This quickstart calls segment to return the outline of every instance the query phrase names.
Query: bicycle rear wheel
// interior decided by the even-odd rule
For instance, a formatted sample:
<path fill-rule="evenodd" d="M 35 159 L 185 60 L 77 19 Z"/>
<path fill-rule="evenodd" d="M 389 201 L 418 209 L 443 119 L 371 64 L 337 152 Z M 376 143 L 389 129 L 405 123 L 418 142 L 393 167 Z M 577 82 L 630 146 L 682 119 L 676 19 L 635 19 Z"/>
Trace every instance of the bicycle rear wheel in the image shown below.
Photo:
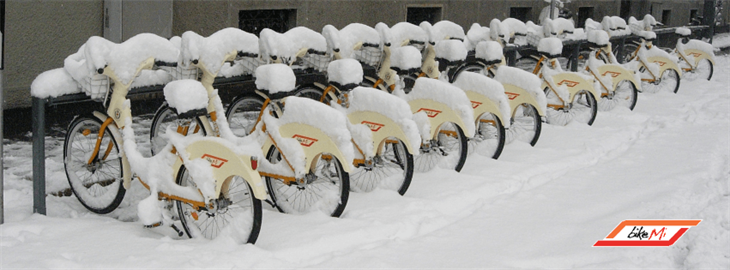
<path fill-rule="evenodd" d="M 630 80 L 624 80 L 618 83 L 614 91 L 613 95 L 607 96 L 602 96 L 600 102 L 598 103 L 598 107 L 600 111 L 609 111 L 615 108 L 620 106 L 630 108 L 628 109 L 633 110 L 636 104 L 638 95 L 638 91 L 635 86 Z"/>
<path fill-rule="evenodd" d="M 112 132 L 107 128 L 101 129 L 102 121 L 90 114 L 76 117 L 69 126 L 64 143 L 64 166 L 68 181 L 74 194 L 84 207 L 97 214 L 106 214 L 117 208 L 123 199 L 126 191 L 123 185 L 122 155 Z M 96 155 L 92 157 L 100 132 L 104 132 L 99 145 L 99 149 Z"/>
<path fill-rule="evenodd" d="M 467 139 L 461 128 L 455 124 L 450 122 L 446 122 L 440 125 L 436 133 L 436 138 L 431 140 L 428 145 L 422 144 L 420 151 L 420 155 L 414 157 L 414 162 L 416 171 L 421 172 L 427 172 L 440 165 L 445 168 L 453 169 L 459 172 L 462 168 L 466 160 L 468 148 Z"/>
<path fill-rule="evenodd" d="M 597 115 L 597 103 L 593 94 L 587 91 L 581 91 L 575 95 L 569 107 L 556 109 L 549 106 L 546 112 L 547 123 L 555 125 L 564 126 L 573 121 L 576 121 L 580 123 L 584 123 L 588 125 L 592 125 Z M 557 95 L 552 91 L 546 88 L 546 95 L 549 104 L 552 101 L 558 102 Z"/>
<path fill-rule="evenodd" d="M 355 166 L 350 174 L 351 185 L 350 186 L 351 190 L 358 192 L 369 192 L 379 187 L 391 190 L 396 190 L 399 194 L 404 195 L 408 188 L 411 182 L 413 174 L 413 155 L 408 152 L 407 148 L 403 142 L 394 138 L 387 138 L 381 145 L 380 153 L 373 158 L 373 165 L 360 164 Z"/>
<path fill-rule="evenodd" d="M 653 82 L 642 81 L 642 92 L 649 93 L 657 93 L 663 91 L 670 91 L 677 94 L 680 84 L 680 79 L 679 75 L 677 71 L 673 69 L 668 69 L 663 72 L 661 78 Z"/>
<path fill-rule="evenodd" d="M 266 181 L 269 193 L 274 201 L 277 209 L 281 212 L 288 213 L 302 214 L 316 211 L 320 211 L 334 217 L 339 217 L 344 210 L 348 200 L 350 187 L 349 174 L 343 170 L 341 163 L 335 156 L 325 153 L 323 153 L 313 161 L 312 170 L 306 174 L 304 178 L 305 183 L 286 183 L 284 179 L 280 179 L 271 177 L 266 177 Z M 276 164 L 282 160 L 281 154 L 277 148 L 273 147 L 267 152 L 267 158 L 271 163 Z"/>
<path fill-rule="evenodd" d="M 224 183 L 218 198 L 208 204 L 209 208 L 195 209 L 189 204 L 176 200 L 176 205 L 181 223 L 188 237 L 203 237 L 207 239 L 213 239 L 221 235 L 232 238 L 239 243 L 255 243 L 260 231 L 262 220 L 262 210 L 261 201 L 255 198 L 252 189 L 242 177 L 234 176 Z M 184 166 L 180 170 L 176 181 L 179 186 L 195 186 L 194 181 Z"/>
<path fill-rule="evenodd" d="M 161 136 L 166 133 L 168 127 L 176 127 L 177 125 L 176 121 L 178 118 L 177 114 L 165 103 L 159 107 L 154 116 L 150 129 L 151 154 L 154 155 L 167 145 L 167 141 Z M 202 132 L 203 135 L 207 135 L 207 133 L 199 119 L 197 119 L 190 124 L 189 133 L 193 133 Z"/>
<path fill-rule="evenodd" d="M 247 95 L 245 96 L 241 96 L 235 99 L 228 108 L 226 112 L 226 116 L 231 130 L 237 137 L 246 137 L 254 127 L 258 118 L 264 103 L 263 98 L 256 96 Z"/>

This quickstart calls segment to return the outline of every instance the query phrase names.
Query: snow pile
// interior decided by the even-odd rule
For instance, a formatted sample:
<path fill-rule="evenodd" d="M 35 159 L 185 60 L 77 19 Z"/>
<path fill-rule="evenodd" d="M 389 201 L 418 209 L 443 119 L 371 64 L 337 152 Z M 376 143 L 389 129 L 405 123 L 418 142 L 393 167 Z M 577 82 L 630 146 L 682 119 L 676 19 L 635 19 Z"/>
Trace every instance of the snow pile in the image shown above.
<path fill-rule="evenodd" d="M 208 106 L 208 96 L 207 91 L 201 83 L 195 80 L 185 79 L 187 80 L 179 80 L 168 83 L 164 88 L 163 91 L 166 101 L 171 108 L 175 108 L 178 114 L 181 114 L 190 111 L 204 109 Z"/>
<path fill-rule="evenodd" d="M 627 23 L 623 18 L 616 16 L 611 16 L 610 19 L 612 22 L 612 24 L 615 29 L 614 31 L 609 32 L 611 36 L 626 36 L 631 34 L 632 32 L 630 28 L 628 27 Z"/>
<path fill-rule="evenodd" d="M 33 81 L 31 85 L 31 96 L 43 99 L 50 97 L 57 97 L 62 95 L 78 93 L 82 91 L 77 83 L 64 68 L 59 68 L 55 69 L 49 70 L 38 75 Z"/>
<path fill-rule="evenodd" d="M 506 118 L 511 115 L 510 111 L 511 111 L 509 102 L 504 92 L 505 91 L 503 85 L 499 82 L 495 80 L 479 74 L 470 72 L 463 72 L 456 80 L 453 84 L 461 89 L 476 92 L 488 98 L 496 104 L 500 112 L 502 117 Z M 505 128 L 509 127 L 511 121 L 503 121 Z"/>
<path fill-rule="evenodd" d="M 394 45 L 391 43 L 395 42 L 395 39 L 390 29 L 385 23 L 381 22 L 380 22 L 375 25 L 375 29 L 379 34 L 381 42 L 381 47 L 385 46 L 389 46 Z"/>
<path fill-rule="evenodd" d="M 491 40 L 496 41 L 500 41 L 505 44 L 509 43 L 510 35 L 510 29 L 508 24 L 503 23 L 499 20 L 495 18 L 490 23 L 489 30 L 490 28 L 490 36 Z"/>
<path fill-rule="evenodd" d="M 643 19 L 639 21 L 635 18 L 633 16 L 629 18 L 628 25 L 629 23 L 629 28 L 633 34 L 639 34 L 639 32 L 644 31 L 652 31 L 654 26 L 658 23 L 657 22 L 656 20 L 652 15 L 646 14 Z"/>
<path fill-rule="evenodd" d="M 285 107 L 283 114 L 278 119 L 265 112 L 263 116 L 263 121 L 267 126 L 268 133 L 273 137 L 281 151 L 287 155 L 287 159 L 295 169 L 295 177 L 299 178 L 304 177 L 305 171 L 305 159 L 304 152 L 301 145 L 296 139 L 290 138 L 283 138 L 278 132 L 280 127 L 290 123 L 299 123 L 309 125 L 319 129 L 332 139 L 336 146 L 342 153 L 345 159 L 340 161 L 342 164 L 352 164 L 354 156 L 354 146 L 352 145 L 350 132 L 347 127 L 348 123 L 346 116 L 326 104 L 310 99 L 291 96 L 284 99 Z"/>
<path fill-rule="evenodd" d="M 642 39 L 647 40 L 655 40 L 656 38 L 656 33 L 651 31 L 641 31 L 634 33 L 634 34 L 641 37 Z"/>
<path fill-rule="evenodd" d="M 436 41 L 434 32 L 433 27 L 430 22 L 426 21 L 424 21 L 419 24 L 419 27 L 425 31 L 428 37 L 428 39 L 429 43 L 434 44 L 435 44 Z"/>
<path fill-rule="evenodd" d="M 413 24 L 406 22 L 400 22 L 390 27 L 390 32 L 392 36 L 392 47 L 394 48 L 410 44 L 408 42 L 414 42 L 420 43 L 425 45 L 429 40 L 429 36 L 427 32 L 422 28 Z"/>
<path fill-rule="evenodd" d="M 588 42 L 595 44 L 601 47 L 606 46 L 610 44 L 609 37 L 608 33 L 606 31 L 602 30 L 592 30 L 588 32 L 587 37 Z"/>
<path fill-rule="evenodd" d="M 283 34 L 274 31 L 268 28 L 264 28 L 259 35 L 259 52 L 262 58 L 267 62 L 273 59 L 271 57 L 284 58 L 281 60 L 287 62 L 293 58 L 296 52 L 296 48 L 293 41 Z"/>
<path fill-rule="evenodd" d="M 437 59 L 443 59 L 454 62 L 455 61 L 462 61 L 466 59 L 468 53 L 465 46 L 463 42 L 458 40 L 444 40 L 437 43 L 434 47 Z"/>
<path fill-rule="evenodd" d="M 683 36 L 690 36 L 691 34 L 691 30 L 689 28 L 685 27 L 678 27 L 675 31 L 676 34 Z"/>
<path fill-rule="evenodd" d="M 412 46 L 405 46 L 403 47 L 397 47 L 391 49 L 391 67 L 399 69 L 403 71 L 421 68 L 421 61 L 422 56 L 419 50 Z"/>
<path fill-rule="evenodd" d="M 466 35 L 466 39 L 464 42 L 466 47 L 468 51 L 474 50 L 479 42 L 484 41 L 490 41 L 490 29 L 486 27 L 482 27 L 479 23 L 473 23 Z"/>
<path fill-rule="evenodd" d="M 431 38 L 435 41 L 453 39 L 464 41 L 466 37 L 463 28 L 459 25 L 453 22 L 446 20 L 441 20 L 432 26 L 433 35 L 435 35 Z"/>
<path fill-rule="evenodd" d="M 560 18 L 554 18 L 553 22 L 557 28 L 558 33 L 561 34 L 571 33 L 574 32 L 575 28 L 573 21 L 558 17 Z"/>
<path fill-rule="evenodd" d="M 563 47 L 562 41 L 559 39 L 554 37 L 551 37 L 547 38 L 541 39 L 537 47 L 538 52 L 546 54 L 551 57 L 554 56 L 559 55 L 562 53 Z"/>
<path fill-rule="evenodd" d="M 511 84 L 525 90 L 534 97 L 541 109 L 545 110 L 547 105 L 545 94 L 542 90 L 541 86 L 542 82 L 536 75 L 518 68 L 506 66 L 500 66 L 497 70 L 494 79 L 504 84 Z"/>
<path fill-rule="evenodd" d="M 349 93 L 350 106 L 346 109 L 348 113 L 358 111 L 372 111 L 383 115 L 394 121 L 403 131 L 411 145 L 412 150 L 420 148 L 421 139 L 418 127 L 413 119 L 413 115 L 407 102 L 403 99 L 383 91 L 367 87 L 357 87 Z"/>
<path fill-rule="evenodd" d="M 500 61 L 504 58 L 502 45 L 495 41 L 483 41 L 478 44 L 476 48 L 475 57 L 478 59 L 482 59 L 488 62 Z"/>
<path fill-rule="evenodd" d="M 327 30 L 323 29 L 323 34 L 328 39 L 328 43 L 332 43 L 334 47 L 335 42 L 339 44 L 340 56 L 344 58 L 353 58 L 365 64 L 372 66 L 376 66 L 381 61 L 382 55 L 382 48 L 380 34 L 373 28 L 363 24 L 357 23 L 352 23 L 338 31 L 332 27 Z M 358 50 L 355 50 L 356 45 L 360 47 Z M 332 41 L 329 40 L 328 36 L 331 36 Z"/>
<path fill-rule="evenodd" d="M 508 25 L 510 32 L 510 36 L 521 35 L 526 35 L 528 31 L 528 29 L 525 23 L 521 21 L 514 18 L 507 18 L 502 21 L 502 23 Z"/>
<path fill-rule="evenodd" d="M 357 60 L 351 59 L 339 59 L 341 60 L 336 60 L 329 63 L 327 71 L 328 80 L 331 82 L 336 82 L 341 85 L 354 84 L 358 84 L 362 82 L 363 76 L 363 70 L 361 64 Z"/>
<path fill-rule="evenodd" d="M 172 74 L 168 71 L 161 69 L 157 69 L 155 70 L 144 70 L 140 71 L 139 75 L 135 78 L 130 86 L 132 88 L 148 86 L 159 85 L 164 85 L 169 82 L 173 80 Z M 93 100 L 93 93 L 92 98 Z"/>
<path fill-rule="evenodd" d="M 192 31 L 188 31 L 182 34 L 181 44 L 182 64 L 189 65 L 191 61 L 198 60 L 204 64 L 206 69 L 213 74 L 217 74 L 220 70 L 224 63 L 226 55 L 234 51 L 245 53 L 251 55 L 258 55 L 259 51 L 259 41 L 256 36 L 236 28 L 229 27 L 220 30 L 207 37 L 203 37 Z"/>
<path fill-rule="evenodd" d="M 340 51 L 342 46 L 341 43 L 339 30 L 338 30 L 333 26 L 328 24 L 323 27 L 322 32 L 322 36 L 325 38 L 327 46 L 327 53 L 332 54 L 336 51 Z"/>
<path fill-rule="evenodd" d="M 257 68 L 255 73 L 256 79 L 255 83 L 258 90 L 262 90 L 269 91 L 270 94 L 293 91 L 295 89 L 296 79 L 293 71 L 289 66 L 282 64 L 270 64 L 266 65 L 263 65 Z"/>
<path fill-rule="evenodd" d="M 558 102 L 562 101 L 563 104 L 559 105 L 567 105 L 570 101 L 570 92 L 566 84 L 558 85 L 553 79 L 553 77 L 559 74 L 564 73 L 559 66 L 555 69 L 553 69 L 548 66 L 543 66 L 541 70 L 541 75 L 544 81 L 548 84 L 550 89 L 556 94 L 560 101 L 552 100 L 550 101 L 554 102 Z"/>
<path fill-rule="evenodd" d="M 464 92 L 464 91 L 448 83 L 435 79 L 423 77 L 417 79 L 410 93 L 405 96 L 406 101 L 410 101 L 420 99 L 429 99 L 444 104 L 453 110 L 461 119 L 465 123 L 464 130 L 465 134 L 470 137 L 474 134 L 475 130 L 473 111 L 470 101 Z"/>
<path fill-rule="evenodd" d="M 590 30 L 605 30 L 605 28 L 603 25 L 603 21 L 599 23 L 590 18 L 587 18 L 585 22 L 585 27 L 586 32 L 590 32 Z M 605 21 L 605 16 L 604 19 Z"/>
<path fill-rule="evenodd" d="M 169 40 L 153 34 L 143 33 L 135 36 L 120 44 L 116 44 L 100 37 L 92 37 L 87 41 L 86 46 L 85 55 L 87 70 L 91 73 L 108 65 L 114 72 L 117 76 L 122 84 L 129 84 L 134 78 L 136 72 L 140 64 L 149 58 L 153 58 L 158 61 L 173 63 L 178 62 L 179 51 Z"/>
<path fill-rule="evenodd" d="M 314 50 L 318 52 L 323 53 L 327 51 L 327 42 L 322 34 L 305 27 L 301 26 L 290 29 L 282 35 L 284 35 L 293 42 L 293 46 L 297 51 L 305 48 Z"/>

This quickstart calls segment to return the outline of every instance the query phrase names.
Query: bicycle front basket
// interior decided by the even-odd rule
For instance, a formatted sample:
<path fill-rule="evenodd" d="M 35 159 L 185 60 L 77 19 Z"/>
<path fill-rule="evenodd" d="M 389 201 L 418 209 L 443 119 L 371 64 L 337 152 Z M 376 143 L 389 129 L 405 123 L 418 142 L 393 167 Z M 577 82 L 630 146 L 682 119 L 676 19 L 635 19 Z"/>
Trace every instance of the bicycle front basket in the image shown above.
<path fill-rule="evenodd" d="M 84 82 L 82 83 L 82 87 L 85 93 L 90 96 L 93 101 L 102 102 L 106 97 L 109 91 L 110 87 L 110 82 L 108 76 L 100 74 L 95 74 L 90 77 L 85 78 Z"/>
<path fill-rule="evenodd" d="M 383 53 L 379 48 L 371 47 L 367 47 L 363 46 L 362 48 L 353 52 L 353 57 L 357 60 L 364 64 L 371 66 L 377 67 L 381 62 Z"/>

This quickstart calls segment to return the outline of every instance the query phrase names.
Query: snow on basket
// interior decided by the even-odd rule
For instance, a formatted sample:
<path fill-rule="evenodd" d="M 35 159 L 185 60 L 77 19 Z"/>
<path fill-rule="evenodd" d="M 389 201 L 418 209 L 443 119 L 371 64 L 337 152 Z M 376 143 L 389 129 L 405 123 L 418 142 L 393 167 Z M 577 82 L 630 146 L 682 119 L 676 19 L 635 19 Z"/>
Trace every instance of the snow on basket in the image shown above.
<path fill-rule="evenodd" d="M 293 42 L 289 38 L 282 34 L 268 28 L 264 28 L 259 35 L 259 52 L 261 56 L 265 61 L 276 60 L 283 57 L 282 61 L 287 62 L 293 57 L 296 52 L 296 49 Z M 275 57 L 278 59 L 273 59 Z"/>
<path fill-rule="evenodd" d="M 341 60 L 336 60 L 329 63 L 327 73 L 328 71 L 328 78 L 330 82 L 335 82 L 342 86 L 350 84 L 358 84 L 362 82 L 363 76 L 363 70 L 361 64 L 357 60 L 351 59 L 339 59 Z"/>
<path fill-rule="evenodd" d="M 357 23 L 351 23 L 340 30 L 341 50 L 341 55 L 346 58 L 353 58 L 367 65 L 376 66 L 381 62 L 382 55 L 381 38 L 379 33 L 373 28 L 363 24 Z M 363 43 L 359 50 L 353 50 L 355 45 Z"/>
<path fill-rule="evenodd" d="M 270 64 L 257 67 L 255 74 L 256 78 L 255 82 L 257 89 L 267 91 L 271 94 L 293 91 L 295 88 L 296 78 L 292 69 L 288 66 L 284 64 Z"/>
<path fill-rule="evenodd" d="M 675 31 L 676 34 L 683 36 L 690 36 L 691 34 L 691 30 L 689 28 L 685 27 L 678 27 Z"/>
<path fill-rule="evenodd" d="M 587 35 L 587 39 L 589 43 L 591 43 L 601 47 L 606 46 L 609 44 L 609 36 L 607 32 L 603 30 L 590 30 Z"/>
<path fill-rule="evenodd" d="M 220 30 L 207 37 L 203 37 L 194 32 L 190 31 L 183 33 L 181 43 L 181 50 L 183 63 L 187 65 L 193 60 L 199 60 L 205 64 L 205 69 L 216 75 L 224 64 L 225 56 L 233 51 L 240 52 L 251 55 L 258 55 L 258 37 L 250 33 L 248 33 L 237 28 L 228 27 Z"/>
<path fill-rule="evenodd" d="M 454 83 L 454 85 L 466 91 L 473 91 L 478 93 L 487 97 L 497 105 L 502 117 L 507 117 L 511 115 L 509 102 L 504 92 L 505 92 L 504 88 L 500 82 L 477 73 L 465 72 L 458 77 Z M 509 127 L 509 121 L 503 121 L 504 127 Z"/>
<path fill-rule="evenodd" d="M 406 22 L 401 22 L 396 24 L 389 29 L 393 39 L 392 42 L 393 42 L 392 46 L 396 47 L 408 45 L 409 41 L 421 45 L 418 49 L 422 49 L 424 44 L 429 41 L 428 33 L 422 28 L 413 24 Z"/>
<path fill-rule="evenodd" d="M 179 115 L 188 112 L 206 109 L 208 104 L 208 95 L 204 86 L 199 81 L 188 79 L 180 80 L 169 82 L 163 89 L 165 99 L 170 107 L 175 109 Z"/>
<path fill-rule="evenodd" d="M 466 36 L 462 27 L 456 23 L 446 20 L 442 20 L 432 25 L 432 31 L 434 41 L 453 39 L 459 40 L 463 41 Z"/>

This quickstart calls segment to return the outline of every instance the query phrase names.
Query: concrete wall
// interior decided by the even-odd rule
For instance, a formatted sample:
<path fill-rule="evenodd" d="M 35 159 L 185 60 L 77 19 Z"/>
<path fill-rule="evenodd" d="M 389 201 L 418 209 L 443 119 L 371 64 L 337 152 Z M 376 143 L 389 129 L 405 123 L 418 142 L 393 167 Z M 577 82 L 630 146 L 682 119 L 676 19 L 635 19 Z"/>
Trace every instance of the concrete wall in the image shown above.
<path fill-rule="evenodd" d="M 55 68 L 62 67 L 65 57 L 75 52 L 90 36 L 102 34 L 102 1 L 53 1 L 31 0 L 7 0 L 6 4 L 5 45 L 5 68 L 3 76 L 4 84 L 4 108 L 30 107 L 30 84 L 36 76 L 44 71 Z"/>

